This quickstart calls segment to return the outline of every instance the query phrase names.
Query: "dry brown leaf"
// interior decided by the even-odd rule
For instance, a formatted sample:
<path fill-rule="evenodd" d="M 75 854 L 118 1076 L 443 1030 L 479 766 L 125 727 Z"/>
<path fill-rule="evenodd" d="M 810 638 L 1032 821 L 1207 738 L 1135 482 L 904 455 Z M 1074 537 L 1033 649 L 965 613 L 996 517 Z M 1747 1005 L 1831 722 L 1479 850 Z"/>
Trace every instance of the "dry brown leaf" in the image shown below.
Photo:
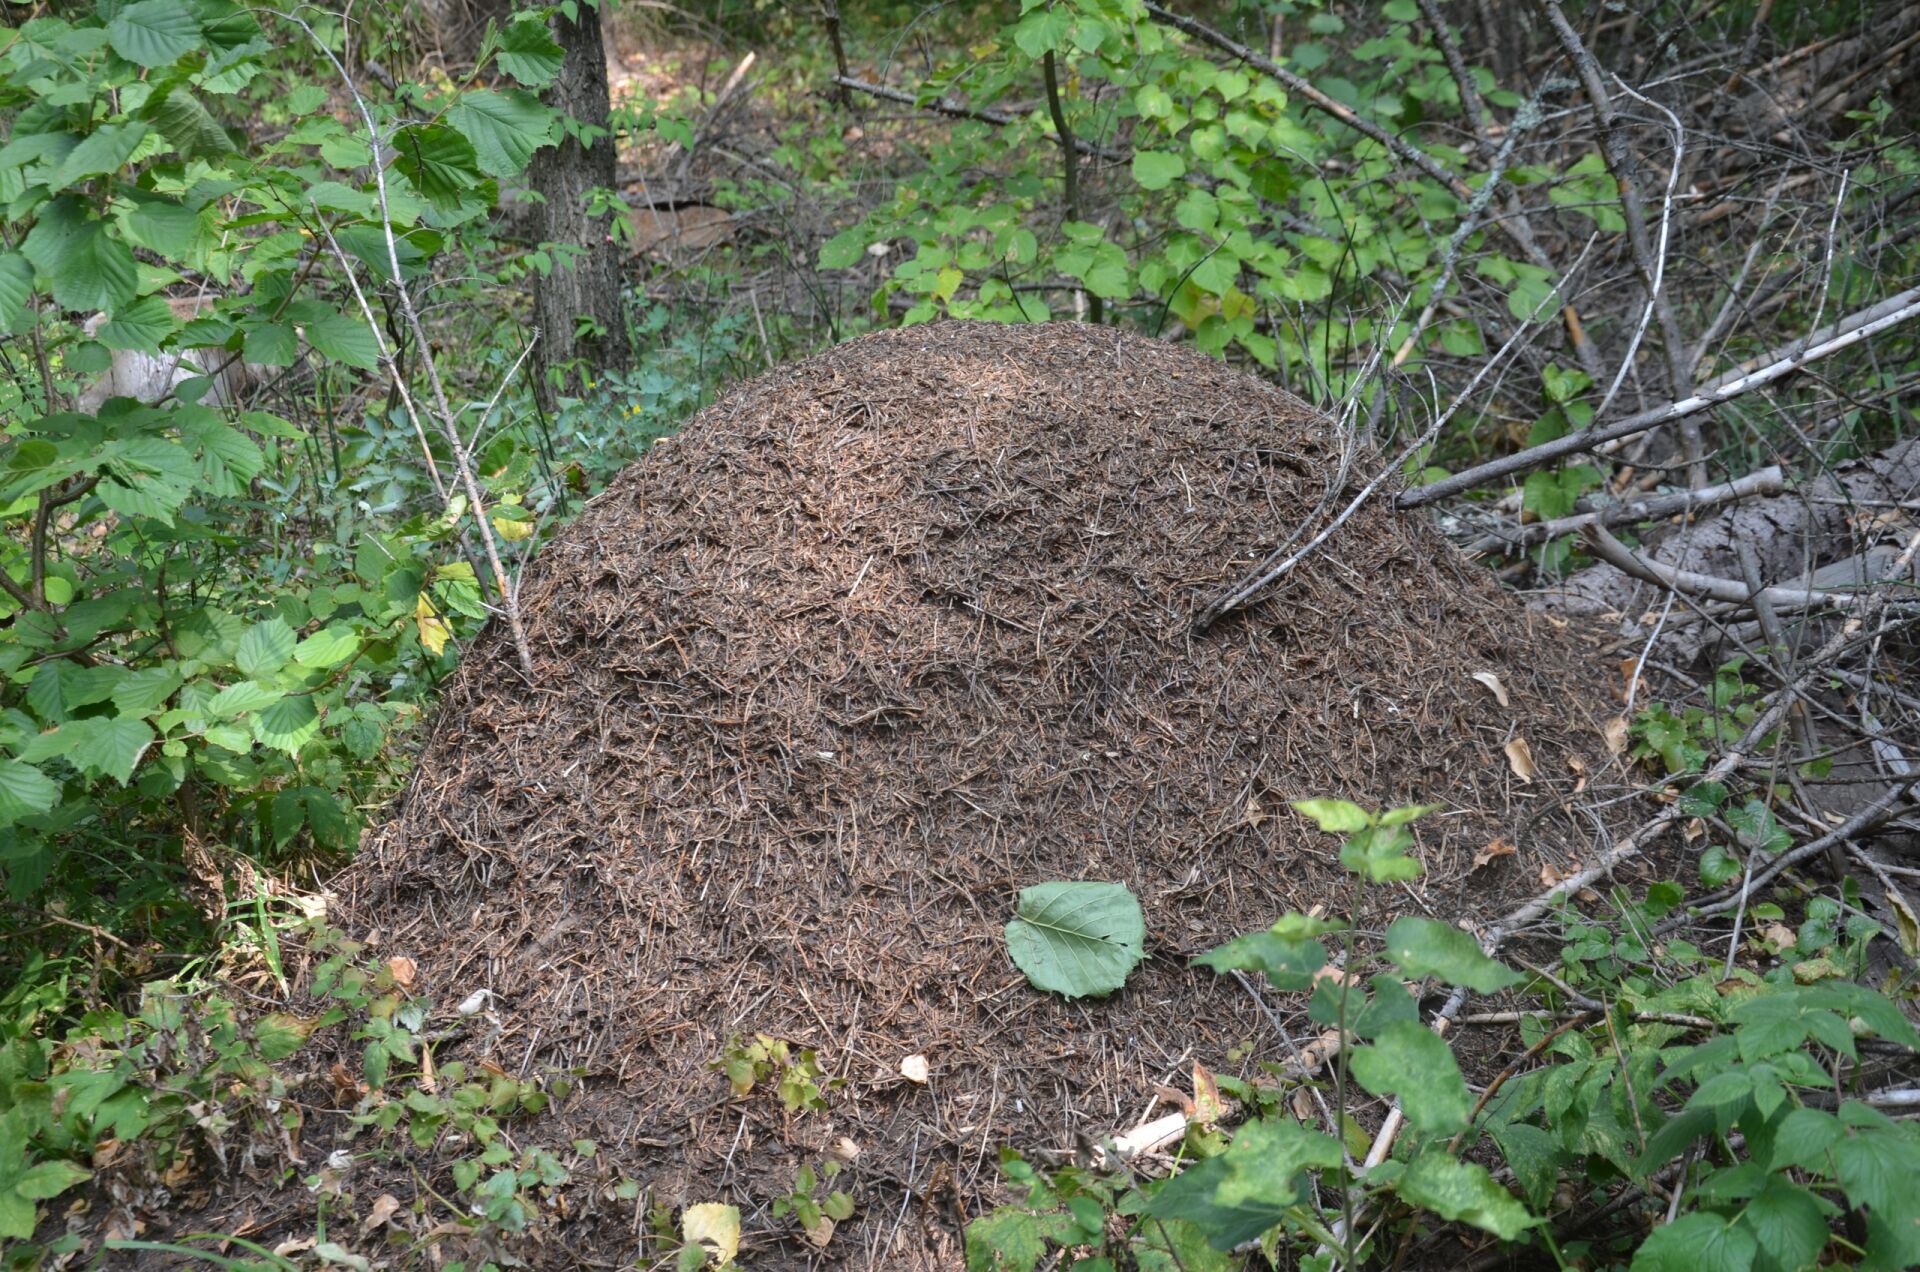
<path fill-rule="evenodd" d="M 1309 1089 L 1304 1086 L 1296 1088 L 1290 1098 L 1291 1109 L 1296 1120 L 1312 1126 L 1316 1115 L 1314 1104 Z"/>
<path fill-rule="evenodd" d="M 403 956 L 397 956 L 387 960 L 386 966 L 395 986 L 403 990 L 411 989 L 417 974 L 417 965 L 414 959 Z"/>
<path fill-rule="evenodd" d="M 401 1208 L 401 1202 L 390 1193 L 382 1193 L 374 1201 L 366 1218 L 362 1221 L 361 1230 L 364 1235 L 388 1223 Z"/>
<path fill-rule="evenodd" d="M 1555 887 L 1569 876 L 1571 872 L 1564 873 L 1551 862 L 1544 862 L 1539 873 L 1539 879 L 1542 886 L 1549 889 Z"/>
<path fill-rule="evenodd" d="M 1507 690 L 1497 674 L 1490 671 L 1473 672 L 1471 678 L 1486 686 L 1494 695 L 1501 708 L 1510 708 L 1510 700 Z"/>
<path fill-rule="evenodd" d="M 274 1247 L 272 1252 L 276 1257 L 285 1258 L 292 1255 L 305 1252 L 313 1249 L 317 1243 L 317 1239 L 314 1235 L 301 1238 L 291 1238 L 284 1240 Z"/>
<path fill-rule="evenodd" d="M 835 1228 L 835 1221 L 829 1216 L 821 1215 L 816 1223 L 803 1229 L 805 1236 L 816 1248 L 824 1248 L 831 1241 Z"/>
<path fill-rule="evenodd" d="M 860 1147 L 850 1138 L 845 1136 L 840 1136 L 833 1143 L 830 1150 L 834 1156 L 847 1163 L 851 1163 L 857 1159 L 861 1151 Z"/>
<path fill-rule="evenodd" d="M 1609 752 L 1616 756 L 1624 754 L 1628 748 L 1630 724 L 1624 716 L 1617 715 L 1607 720 L 1602 731 L 1604 742 Z"/>
<path fill-rule="evenodd" d="M 1525 738 L 1516 736 L 1505 744 L 1504 750 L 1511 769 L 1517 779 L 1523 783 L 1533 783 L 1535 776 L 1535 765 L 1529 744 Z"/>
<path fill-rule="evenodd" d="M 1477 870 L 1489 864 L 1497 858 L 1514 855 L 1517 850 L 1516 845 L 1503 838 L 1496 838 L 1474 856 L 1470 870 Z"/>
<path fill-rule="evenodd" d="M 1183 1115 L 1189 1118 L 1195 1116 L 1195 1102 L 1183 1093 L 1167 1086 L 1156 1083 L 1152 1088 L 1155 1097 L 1160 1102 L 1180 1109 Z"/>
<path fill-rule="evenodd" d="M 1767 925 L 1760 933 L 1763 940 L 1778 951 L 1783 951 L 1794 948 L 1797 944 L 1797 938 L 1793 930 L 1778 922 Z"/>
<path fill-rule="evenodd" d="M 902 1059 L 899 1066 L 900 1075 L 915 1084 L 926 1085 L 930 1078 L 930 1068 L 925 1055 L 916 1053 Z"/>

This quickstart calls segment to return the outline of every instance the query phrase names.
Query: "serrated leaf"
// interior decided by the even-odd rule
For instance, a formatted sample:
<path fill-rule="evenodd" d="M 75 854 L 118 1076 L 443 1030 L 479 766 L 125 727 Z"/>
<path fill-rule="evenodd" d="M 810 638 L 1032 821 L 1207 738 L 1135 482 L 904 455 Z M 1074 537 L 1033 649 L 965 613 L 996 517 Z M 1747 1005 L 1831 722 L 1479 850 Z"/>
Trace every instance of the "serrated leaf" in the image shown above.
<path fill-rule="evenodd" d="M 148 131 L 146 124 L 132 121 L 102 124 L 83 139 L 64 158 L 48 179 L 47 184 L 57 190 L 92 177 L 116 173 L 127 163 Z"/>
<path fill-rule="evenodd" d="M 463 94 L 447 113 L 447 120 L 471 142 L 481 170 L 500 179 L 519 175 L 537 150 L 551 142 L 551 113 L 525 91 L 480 89 Z"/>
<path fill-rule="evenodd" d="M 326 848 L 339 849 L 348 846 L 349 823 L 345 813 L 331 793 L 316 787 L 307 787 L 302 791 L 308 825 L 317 843 Z"/>
<path fill-rule="evenodd" d="M 1520 982 L 1524 977 L 1487 956 L 1473 937 L 1455 926 L 1409 915 L 1393 922 L 1386 934 L 1386 954 L 1408 976 L 1436 976 L 1450 985 L 1465 986 L 1480 994 L 1490 994 Z"/>
<path fill-rule="evenodd" d="M 118 713 L 127 716 L 138 716 L 147 714 L 163 704 L 181 685 L 181 678 L 177 671 L 164 667 L 149 667 L 129 672 L 112 688 L 111 698 Z"/>
<path fill-rule="evenodd" d="M 1828 1208 L 1815 1194 L 1778 1175 L 1770 1175 L 1762 1189 L 1747 1202 L 1742 1218 L 1744 1224 L 1752 1233 L 1759 1247 L 1770 1254 L 1778 1266 L 1788 1269 L 1805 1268 L 1815 1263 L 1829 1239 Z"/>
<path fill-rule="evenodd" d="M 208 704 L 207 711 L 218 717 L 235 717 L 270 706 L 286 696 L 285 691 L 265 686 L 249 680 L 238 682 L 219 691 Z"/>
<path fill-rule="evenodd" d="M 1482 1166 L 1459 1160 L 1440 1151 L 1429 1151 L 1414 1161 L 1398 1181 L 1397 1192 L 1405 1200 L 1422 1207 L 1448 1221 L 1468 1223 L 1510 1242 L 1539 1222 L 1525 1206 L 1500 1186 Z"/>
<path fill-rule="evenodd" d="M 1193 959 L 1194 964 L 1222 972 L 1235 970 L 1258 971 L 1264 974 L 1276 989 L 1291 993 L 1311 988 L 1317 973 L 1327 964 L 1327 953 L 1318 940 L 1284 938 L 1269 930 L 1242 935 Z"/>
<path fill-rule="evenodd" d="M 236 664 L 245 675 L 255 679 L 263 679 L 278 671 L 293 655 L 296 645 L 296 635 L 284 620 L 276 616 L 253 625 L 240 640 L 235 657 Z"/>
<path fill-rule="evenodd" d="M 394 151 L 393 165 L 436 209 L 444 211 L 457 207 L 461 199 L 483 179 L 474 147 L 459 131 L 445 124 L 410 126 L 396 131 L 392 143 Z"/>
<path fill-rule="evenodd" d="M 1730 1226 L 1726 1219 L 1716 1214 L 1697 1212 L 1681 1216 L 1673 1222 L 1656 1227 L 1649 1233 L 1634 1256 L 1631 1266 L 1632 1272 L 1749 1272 L 1758 1251 L 1758 1243 L 1745 1229 Z"/>
<path fill-rule="evenodd" d="M 174 330 L 176 322 L 171 309 L 162 297 L 156 295 L 144 297 L 117 311 L 110 320 L 97 329 L 96 338 L 109 347 L 115 349 L 157 353 L 161 344 Z"/>
<path fill-rule="evenodd" d="M 718 1258 L 718 1264 L 724 1266 L 732 1262 L 738 1254 L 740 1243 L 740 1213 L 737 1207 L 720 1203 L 702 1203 L 686 1207 L 682 1214 L 681 1228 L 683 1240 L 688 1244 L 708 1247 Z"/>
<path fill-rule="evenodd" d="M 301 788 L 286 788 L 276 793 L 271 804 L 270 819 L 275 847 L 283 847 L 294 839 L 305 825 L 306 817 Z"/>
<path fill-rule="evenodd" d="M 183 0 L 140 0 L 119 10 L 107 27 L 108 39 L 114 50 L 128 60 L 149 68 L 172 63 L 201 46 L 201 27 Z"/>
<path fill-rule="evenodd" d="M 1124 884 L 1085 881 L 1048 883 L 1022 890 L 1015 917 L 1005 928 L 1009 955 L 1035 988 L 1070 997 L 1103 997 L 1117 990 L 1143 958 L 1144 918 L 1138 901 Z"/>
<path fill-rule="evenodd" d="M 340 313 L 330 313 L 304 325 L 305 334 L 315 350 L 344 364 L 365 370 L 375 370 L 378 365 L 378 345 L 370 328 L 362 321 Z"/>
<path fill-rule="evenodd" d="M 95 717 L 62 725 L 62 731 L 77 735 L 66 755 L 67 760 L 86 774 L 112 777 L 124 786 L 130 779 L 133 769 L 156 735 L 143 720 L 120 717 L 110 718 Z"/>
<path fill-rule="evenodd" d="M 12 1188 L 21 1197 L 30 1200 L 49 1200 L 92 1177 L 92 1172 L 69 1162 L 55 1160 L 41 1162 L 27 1168 L 13 1180 Z"/>
<path fill-rule="evenodd" d="M 1269 1117 L 1244 1126 L 1224 1153 L 1192 1166 L 1160 1189 L 1147 1205 L 1148 1213 L 1162 1219 L 1180 1219 L 1195 1224 L 1215 1249 L 1226 1250 L 1256 1238 L 1279 1222 L 1288 1208 L 1300 1200 L 1299 1176 L 1308 1169 L 1334 1169 L 1343 1163 L 1341 1144 L 1323 1132 L 1311 1131 L 1286 1117 Z"/>
<path fill-rule="evenodd" d="M 31 262 L 17 252 L 0 252 L 0 334 L 10 329 L 25 312 L 33 290 L 34 271 Z"/>
<path fill-rule="evenodd" d="M 1452 1133 L 1467 1126 L 1472 1099 L 1454 1056 L 1443 1040 L 1417 1021 L 1398 1020 L 1380 1030 L 1375 1043 L 1355 1050 L 1350 1060 L 1353 1075 L 1367 1090 L 1379 1096 L 1399 1095 L 1407 1119 L 1415 1128 L 1438 1134 Z"/>
<path fill-rule="evenodd" d="M 10 826 L 25 817 L 43 814 L 50 810 L 59 797 L 60 787 L 35 766 L 15 759 L 0 760 L 0 827 Z"/>
<path fill-rule="evenodd" d="M 305 694 L 287 697 L 255 713 L 252 722 L 254 737 L 264 745 L 291 755 L 295 753 L 318 732 L 319 724 L 317 709 L 311 696 Z"/>
<path fill-rule="evenodd" d="M 303 667 L 322 669 L 337 667 L 352 659 L 360 647 L 360 640 L 350 628 L 334 625 L 313 634 L 301 641 L 294 651 L 294 660 Z"/>
<path fill-rule="evenodd" d="M 501 34 L 501 47 L 497 59 L 500 69 L 524 86 L 535 89 L 546 88 L 559 73 L 564 63 L 564 53 L 543 22 L 524 19 L 509 24 Z"/>
<path fill-rule="evenodd" d="M 1415 843 L 1411 834 L 1404 826 L 1371 826 L 1352 835 L 1340 850 L 1339 858 L 1341 865 L 1373 883 L 1408 881 L 1419 877 L 1424 871 L 1423 865 L 1405 852 Z"/>
<path fill-rule="evenodd" d="M 172 146 L 185 158 L 192 159 L 233 153 L 237 149 L 227 131 L 194 93 L 184 85 L 175 85 L 166 93 L 150 101 L 143 111 Z"/>
<path fill-rule="evenodd" d="M 112 311 L 133 300 L 137 285 L 137 269 L 131 248 L 111 232 L 107 221 L 87 221 L 72 228 L 52 261 L 42 263 L 51 280 L 54 298 L 62 308 L 83 313 L 101 310 Z M 26 246 L 32 247 L 32 235 Z"/>

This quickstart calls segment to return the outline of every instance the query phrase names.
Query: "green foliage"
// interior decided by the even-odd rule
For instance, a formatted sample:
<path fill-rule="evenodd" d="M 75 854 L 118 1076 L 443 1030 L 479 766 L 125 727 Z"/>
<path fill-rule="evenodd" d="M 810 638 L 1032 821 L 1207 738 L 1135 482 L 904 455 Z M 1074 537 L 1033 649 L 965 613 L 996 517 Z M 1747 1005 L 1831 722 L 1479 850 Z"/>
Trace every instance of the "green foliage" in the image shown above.
<path fill-rule="evenodd" d="M 1021 1199 L 968 1225 L 968 1268 L 1028 1272 L 1058 1252 L 1060 1267 L 1154 1266 L 1154 1252 L 1178 1245 L 1189 1268 L 1255 1244 L 1280 1266 L 1291 1256 L 1307 1267 L 1335 1252 L 1343 1266 L 1393 1263 L 1434 1223 L 1465 1225 L 1545 1260 L 1631 1267 L 1798 1268 L 1837 1259 L 1871 1267 L 1910 1267 L 1920 1256 L 1920 1205 L 1906 1182 L 1920 1165 L 1920 1133 L 1848 1088 L 1863 1073 L 1863 1039 L 1910 1056 L 1920 1051 L 1920 1033 L 1889 997 L 1823 969 L 1841 935 L 1828 912 L 1809 904 L 1804 961 L 1778 961 L 1770 974 L 1700 975 L 1698 954 L 1682 942 L 1656 949 L 1646 934 L 1682 901 L 1678 887 L 1660 883 L 1607 927 L 1565 912 L 1560 975 L 1532 980 L 1520 1018 L 1526 1059 L 1476 1099 L 1445 1036 L 1423 1021 L 1408 985 L 1427 979 L 1463 992 L 1494 993 L 1528 986 L 1530 978 L 1488 956 L 1468 933 L 1422 917 L 1396 919 L 1377 948 L 1382 971 L 1363 989 L 1356 974 L 1367 955 L 1352 929 L 1323 918 L 1288 914 L 1267 931 L 1237 938 L 1194 961 L 1217 971 L 1261 971 L 1280 991 L 1312 991 L 1308 1015 L 1346 1042 L 1334 1059 L 1333 1094 L 1350 1082 L 1399 1106 L 1408 1126 L 1384 1161 L 1364 1168 L 1368 1137 L 1344 1141 L 1351 1123 L 1321 1131 L 1297 1120 L 1269 1090 L 1221 1079 L 1220 1088 L 1244 1102 L 1245 1123 L 1227 1140 L 1203 1119 L 1190 1124 L 1178 1172 L 1164 1179 L 1070 1167 L 1046 1173 L 1003 1151 L 1002 1173 Z M 1642 1240 L 1631 1223 L 1621 1250 L 1603 1230 L 1563 1245 L 1551 1234 L 1565 1195 L 1674 1179 L 1684 1208 Z M 1346 801 L 1307 800 L 1295 806 L 1323 829 L 1369 846 L 1348 860 L 1365 887 L 1400 878 L 1404 856 L 1420 806 L 1375 814 Z M 1741 837 L 1770 840 L 1774 824 L 1757 801 L 1743 814 Z M 1562 1001 L 1571 984 L 1601 1001 L 1571 1012 Z M 1386 830 L 1408 836 L 1391 854 L 1372 847 Z M 1347 1220 L 1362 1214 L 1382 1217 L 1351 1239 Z M 1337 960 L 1321 938 L 1346 935 Z M 1858 1237 L 1838 1221 L 1853 1214 Z"/>
<path fill-rule="evenodd" d="M 843 1080 L 838 1078 L 823 1080 L 816 1054 L 812 1049 L 794 1049 L 786 1042 L 763 1034 L 746 1043 L 735 1039 L 712 1066 L 725 1074 L 735 1098 L 744 1098 L 758 1085 L 773 1079 L 778 1097 L 787 1113 L 824 1111 L 827 1107 L 826 1092 L 840 1088 Z"/>
<path fill-rule="evenodd" d="M 1047 883 L 1023 889 L 1015 916 L 1004 930 L 1009 954 L 1034 987 L 1070 998 L 1105 997 L 1118 989 L 1144 957 L 1145 925 L 1139 902 L 1123 884 L 1080 881 Z"/>

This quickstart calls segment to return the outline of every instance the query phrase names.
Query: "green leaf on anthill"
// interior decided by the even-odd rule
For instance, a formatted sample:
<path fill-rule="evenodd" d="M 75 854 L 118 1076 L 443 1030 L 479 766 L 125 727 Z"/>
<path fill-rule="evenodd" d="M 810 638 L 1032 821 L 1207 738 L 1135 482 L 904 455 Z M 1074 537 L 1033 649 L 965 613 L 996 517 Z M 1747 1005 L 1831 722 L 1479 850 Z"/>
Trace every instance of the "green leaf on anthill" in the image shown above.
<path fill-rule="evenodd" d="M 392 143 L 394 154 L 393 165 L 437 211 L 456 210 L 462 199 L 483 180 L 475 147 L 457 129 L 441 124 L 410 126 L 396 131 Z"/>
<path fill-rule="evenodd" d="M 1383 1027 L 1374 1044 L 1354 1050 L 1351 1060 L 1352 1074 L 1369 1092 L 1381 1096 L 1399 1095 L 1407 1120 L 1419 1130 L 1445 1135 L 1466 1127 L 1473 1102 L 1457 1063 L 1447 1044 L 1420 1022 L 1400 1020 Z"/>
<path fill-rule="evenodd" d="M 500 69 L 524 86 L 533 89 L 545 89 L 559 73 L 564 61 L 564 54 L 545 23 L 530 19 L 523 19 L 509 24 L 501 34 L 497 61 Z"/>
<path fill-rule="evenodd" d="M 1509 1242 L 1539 1222 L 1525 1206 L 1499 1185 L 1484 1168 L 1474 1163 L 1461 1161 L 1436 1148 L 1419 1157 L 1398 1180 L 1396 1190 L 1402 1198 L 1449 1221 L 1468 1223 Z"/>
<path fill-rule="evenodd" d="M 1015 917 L 1005 928 L 1009 955 L 1034 987 L 1069 997 L 1104 997 L 1118 989 L 1144 956 L 1144 918 L 1138 901 L 1122 883 L 1090 882 L 1051 882 L 1022 890 Z"/>
<path fill-rule="evenodd" d="M 1449 984 L 1463 986 L 1485 995 L 1517 984 L 1524 977 L 1487 956 L 1471 935 L 1453 926 L 1427 919 L 1409 916 L 1396 920 L 1386 932 L 1386 954 L 1409 977 L 1434 976 Z"/>
<path fill-rule="evenodd" d="M 1292 913 L 1275 924 L 1270 930 L 1241 935 L 1192 960 L 1195 965 L 1208 967 L 1217 972 L 1238 970 L 1262 972 L 1277 989 L 1295 991 L 1312 987 L 1314 976 L 1327 962 L 1327 953 L 1316 937 L 1339 930 L 1341 925 Z"/>
<path fill-rule="evenodd" d="M 463 94 L 447 113 L 447 120 L 472 143 L 481 170 L 502 179 L 519 175 L 538 148 L 551 144 L 552 113 L 524 91 L 480 89 Z"/>
<path fill-rule="evenodd" d="M 1357 805 L 1343 800 L 1321 799 L 1294 800 L 1292 806 L 1295 810 L 1314 820 L 1322 832 L 1341 834 L 1351 833 L 1366 829 L 1373 824 L 1373 817 Z"/>
<path fill-rule="evenodd" d="M 149 68 L 173 63 L 199 47 L 202 40 L 201 27 L 184 0 L 141 0 L 119 10 L 107 26 L 108 39 L 116 53 L 127 60 Z"/>
<path fill-rule="evenodd" d="M 1403 882 L 1419 877 L 1425 869 L 1418 860 L 1405 855 L 1414 842 L 1412 835 L 1404 826 L 1376 826 L 1355 833 L 1342 847 L 1339 856 L 1342 865 L 1370 882 Z"/>

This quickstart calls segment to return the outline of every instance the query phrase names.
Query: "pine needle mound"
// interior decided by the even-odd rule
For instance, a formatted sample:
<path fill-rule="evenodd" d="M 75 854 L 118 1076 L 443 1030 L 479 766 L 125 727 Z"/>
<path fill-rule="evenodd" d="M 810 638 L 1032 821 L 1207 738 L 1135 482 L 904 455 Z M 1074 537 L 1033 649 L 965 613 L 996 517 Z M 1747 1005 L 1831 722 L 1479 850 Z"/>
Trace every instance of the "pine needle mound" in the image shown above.
<path fill-rule="evenodd" d="M 1418 827 L 1424 879 L 1372 893 L 1370 915 L 1484 916 L 1537 889 L 1541 866 L 1587 855 L 1593 827 L 1569 808 L 1579 773 L 1604 771 L 1598 728 L 1579 704 L 1606 700 L 1561 633 L 1505 596 L 1422 523 L 1373 500 L 1276 593 L 1196 637 L 1193 616 L 1320 507 L 1341 475 L 1333 426 L 1294 397 L 1195 352 L 1100 327 L 945 324 L 878 333 L 763 376 L 708 409 L 595 500 L 530 569 L 521 595 L 538 672 L 528 684 L 499 630 L 469 652 L 398 816 L 339 885 L 347 921 L 419 964 L 417 987 L 445 1011 L 482 986 L 496 991 L 499 1029 L 471 1028 L 442 1055 L 584 1075 L 536 1137 L 596 1139 L 603 1158 L 672 1201 L 737 1200 L 763 1258 L 822 1258 L 763 1203 L 845 1137 L 862 1209 L 823 1256 L 907 1267 L 898 1217 L 952 1226 L 946 1205 L 901 1207 L 901 1195 L 975 1199 L 993 1186 L 997 1146 L 1062 1149 L 1127 1128 L 1193 1061 L 1250 1075 L 1287 1051 L 1244 988 L 1186 959 L 1294 908 L 1347 912 L 1354 892 L 1326 837 L 1286 806 L 1311 795 L 1443 806 Z M 1060 878 L 1124 881 L 1144 903 L 1149 959 L 1112 999 L 1071 1002 L 1033 991 L 1009 961 L 1002 934 L 1020 888 Z M 817 1049 L 825 1076 L 845 1078 L 824 1112 L 787 1116 L 767 1087 L 735 1102 L 713 1065 L 731 1040 L 757 1033 Z M 576 1216 L 582 1248 L 633 1254 L 632 1208 Z M 1380 461 L 1363 456 L 1327 506 L 1341 507 Z M 1526 740 L 1536 776 L 1522 784 L 1503 747 Z M 908 1056 L 926 1057 L 930 1081 L 902 1078 Z M 1496 838 L 1519 850 L 1471 868 Z M 1497 676 L 1507 707 L 1475 673 Z"/>

